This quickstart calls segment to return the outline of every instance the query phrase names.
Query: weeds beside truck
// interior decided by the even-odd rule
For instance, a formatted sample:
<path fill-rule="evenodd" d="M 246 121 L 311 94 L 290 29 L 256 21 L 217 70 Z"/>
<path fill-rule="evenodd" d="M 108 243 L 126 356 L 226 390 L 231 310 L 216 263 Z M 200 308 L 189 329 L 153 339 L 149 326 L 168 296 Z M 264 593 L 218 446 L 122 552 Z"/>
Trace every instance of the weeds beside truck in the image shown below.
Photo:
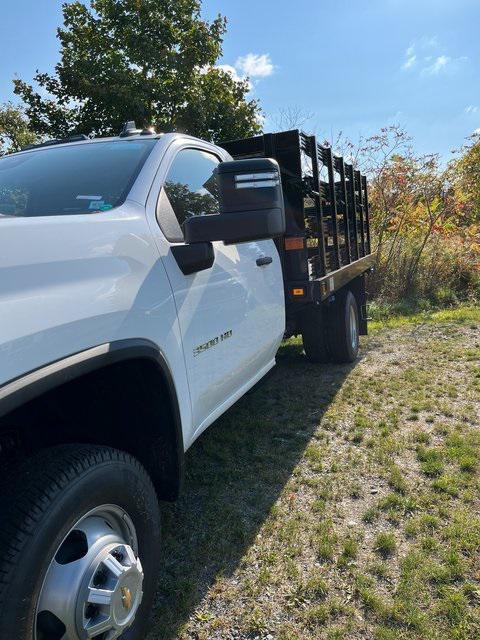
<path fill-rule="evenodd" d="M 313 138 L 295 130 L 216 145 L 181 134 L 156 134 L 127 123 L 119 137 L 92 140 L 82 136 L 43 144 L 0 159 L 0 453 L 2 469 L 0 591 L 0 637 L 22 640 L 143 639 L 159 570 L 160 530 L 158 500 L 174 500 L 181 489 L 185 450 L 216 419 L 273 367 L 282 337 L 302 334 L 306 356 L 313 361 L 352 362 L 358 355 L 359 335 L 366 332 L 365 274 L 374 264 L 370 246 L 367 187 L 365 178 Z"/>

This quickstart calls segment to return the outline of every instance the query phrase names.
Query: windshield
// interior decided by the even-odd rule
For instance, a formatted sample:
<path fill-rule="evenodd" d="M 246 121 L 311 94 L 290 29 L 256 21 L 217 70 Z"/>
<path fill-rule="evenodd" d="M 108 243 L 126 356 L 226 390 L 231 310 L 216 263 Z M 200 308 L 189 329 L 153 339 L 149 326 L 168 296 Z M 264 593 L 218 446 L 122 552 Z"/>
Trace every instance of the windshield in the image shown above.
<path fill-rule="evenodd" d="M 59 147 L 50 147 L 22 154 L 7 156 L 0 159 L 0 215 L 24 217 L 62 215 L 70 215 L 84 213 L 98 213 L 110 210 L 123 202 L 146 159 L 157 140 L 152 138 L 143 140 L 131 140 L 91 143 Z"/>

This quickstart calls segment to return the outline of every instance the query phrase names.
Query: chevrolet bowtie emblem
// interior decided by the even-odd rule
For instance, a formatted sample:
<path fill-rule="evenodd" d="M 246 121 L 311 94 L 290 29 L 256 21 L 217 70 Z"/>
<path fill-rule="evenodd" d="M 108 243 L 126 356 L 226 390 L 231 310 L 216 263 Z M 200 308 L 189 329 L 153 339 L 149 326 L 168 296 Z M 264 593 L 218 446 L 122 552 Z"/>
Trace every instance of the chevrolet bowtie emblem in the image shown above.
<path fill-rule="evenodd" d="M 129 587 L 123 587 L 121 588 L 122 598 L 122 604 L 124 608 L 128 611 L 131 609 L 132 603 L 132 596 L 131 591 L 127 588 Z"/>

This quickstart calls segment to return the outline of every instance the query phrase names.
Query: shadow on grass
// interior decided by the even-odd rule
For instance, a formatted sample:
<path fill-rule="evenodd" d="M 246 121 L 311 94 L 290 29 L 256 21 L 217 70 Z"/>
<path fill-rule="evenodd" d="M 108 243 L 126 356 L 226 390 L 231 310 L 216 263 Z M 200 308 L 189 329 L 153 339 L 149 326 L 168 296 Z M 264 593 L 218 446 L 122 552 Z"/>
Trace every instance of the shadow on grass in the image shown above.
<path fill-rule="evenodd" d="M 302 356 L 300 346 L 285 344 L 277 356 L 277 366 L 268 377 L 238 402 L 200 437 L 187 454 L 187 476 L 182 496 L 175 505 L 165 505 L 163 509 L 163 558 L 161 579 L 148 640 L 174 640 L 218 575 L 230 575 L 238 566 L 290 477 L 331 401 L 351 369 L 352 365 L 311 365 Z"/>

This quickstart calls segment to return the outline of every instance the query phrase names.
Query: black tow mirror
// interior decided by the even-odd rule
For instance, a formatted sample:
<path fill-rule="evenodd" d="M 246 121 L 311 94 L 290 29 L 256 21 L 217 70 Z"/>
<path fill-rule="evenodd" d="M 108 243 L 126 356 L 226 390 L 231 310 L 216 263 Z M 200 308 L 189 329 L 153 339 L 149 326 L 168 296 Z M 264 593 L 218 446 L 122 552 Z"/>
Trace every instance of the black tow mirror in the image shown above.
<path fill-rule="evenodd" d="M 193 216 L 184 222 L 184 235 L 186 243 L 194 243 L 221 240 L 227 243 L 236 243 L 278 237 L 285 233 L 285 213 L 279 166 L 275 160 L 262 158 L 225 162 L 217 166 L 216 175 L 220 206 L 220 215 Z"/>

